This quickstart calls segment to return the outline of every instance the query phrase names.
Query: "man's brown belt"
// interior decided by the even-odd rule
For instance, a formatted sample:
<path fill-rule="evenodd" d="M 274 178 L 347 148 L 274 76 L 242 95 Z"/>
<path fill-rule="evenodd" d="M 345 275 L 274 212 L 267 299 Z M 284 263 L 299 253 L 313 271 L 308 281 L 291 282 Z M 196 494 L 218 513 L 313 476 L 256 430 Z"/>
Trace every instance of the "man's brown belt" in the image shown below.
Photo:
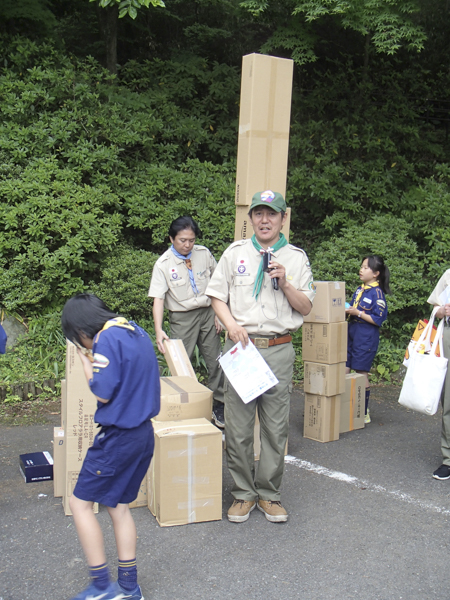
<path fill-rule="evenodd" d="M 256 348 L 263 349 L 273 346 L 288 343 L 292 341 L 292 335 L 284 335 L 284 336 L 273 338 L 249 338 Z"/>

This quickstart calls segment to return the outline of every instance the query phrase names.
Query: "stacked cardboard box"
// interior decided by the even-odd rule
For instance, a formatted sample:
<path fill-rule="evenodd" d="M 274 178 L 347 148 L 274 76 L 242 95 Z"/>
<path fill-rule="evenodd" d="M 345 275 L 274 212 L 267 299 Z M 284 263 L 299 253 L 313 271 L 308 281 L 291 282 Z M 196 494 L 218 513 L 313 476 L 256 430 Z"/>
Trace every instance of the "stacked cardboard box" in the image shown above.
<path fill-rule="evenodd" d="M 56 498 L 62 496 L 65 515 L 71 515 L 69 500 L 75 486 L 84 459 L 88 448 L 92 445 L 95 435 L 94 415 L 97 407 L 96 397 L 91 392 L 84 373 L 83 366 L 75 346 L 67 341 L 66 352 L 66 376 L 61 385 L 61 427 L 54 428 L 54 494 Z M 93 508 L 98 511 L 98 505 Z"/>
<path fill-rule="evenodd" d="M 302 353 L 304 364 L 305 415 L 304 420 L 304 437 L 324 442 L 339 440 L 341 397 L 346 388 L 345 365 L 347 354 L 347 323 L 345 319 L 345 284 L 341 282 L 322 282 L 315 282 L 316 295 L 311 313 L 304 320 L 302 332 Z"/>
<path fill-rule="evenodd" d="M 365 376 L 357 373 L 346 374 L 346 384 L 345 391 L 341 397 L 340 422 L 340 433 L 342 433 L 365 427 L 364 419 L 365 415 Z"/>
<path fill-rule="evenodd" d="M 253 232 L 248 216 L 248 212 L 252 197 L 256 192 L 270 189 L 285 195 L 286 187 L 291 105 L 293 68 L 293 61 L 265 55 L 251 54 L 243 57 L 242 66 L 239 126 L 235 199 L 236 207 L 235 240 L 251 238 Z M 283 228 L 284 235 L 289 239 L 290 213 L 288 208 L 288 217 Z"/>
<path fill-rule="evenodd" d="M 198 382 L 181 339 L 165 341 L 165 355 L 172 377 L 161 377 L 161 408 L 159 413 L 153 420 L 155 435 L 155 446 L 154 455 L 147 476 L 136 501 L 135 506 L 147 505 L 161 526 L 170 526 L 222 519 L 222 432 L 210 423 L 212 412 L 212 391 Z"/>

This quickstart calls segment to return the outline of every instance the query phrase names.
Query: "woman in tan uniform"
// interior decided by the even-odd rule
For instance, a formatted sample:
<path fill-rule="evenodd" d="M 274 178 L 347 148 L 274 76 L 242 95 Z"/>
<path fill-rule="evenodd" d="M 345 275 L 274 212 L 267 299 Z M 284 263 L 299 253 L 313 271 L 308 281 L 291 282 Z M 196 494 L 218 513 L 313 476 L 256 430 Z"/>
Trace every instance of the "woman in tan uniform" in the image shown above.
<path fill-rule="evenodd" d="M 222 328 L 211 307 L 211 299 L 205 295 L 205 291 L 217 264 L 209 249 L 203 246 L 195 245 L 196 237 L 201 236 L 201 232 L 196 222 L 189 215 L 174 219 L 169 229 L 169 237 L 172 245 L 156 262 L 153 271 L 148 295 L 153 298 L 153 314 L 157 346 L 161 353 L 165 354 L 164 340 L 169 338 L 163 329 L 163 321 L 164 307 L 169 310 L 170 338 L 183 340 L 188 355 L 191 360 L 197 344 L 208 370 L 208 386 L 213 392 L 213 419 L 217 426 L 224 427 L 223 392 L 223 373 L 217 359 L 221 352 L 220 332 Z"/>

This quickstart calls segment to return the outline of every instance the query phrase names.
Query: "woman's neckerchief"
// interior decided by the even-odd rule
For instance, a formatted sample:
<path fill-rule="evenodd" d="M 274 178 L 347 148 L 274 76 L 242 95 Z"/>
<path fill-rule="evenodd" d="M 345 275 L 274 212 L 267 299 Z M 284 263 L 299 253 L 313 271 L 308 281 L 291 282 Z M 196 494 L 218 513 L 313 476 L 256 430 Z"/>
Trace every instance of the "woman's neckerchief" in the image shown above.
<path fill-rule="evenodd" d="M 355 298 L 355 300 L 352 307 L 357 307 L 361 298 L 363 292 L 371 288 L 373 288 L 379 286 L 379 285 L 378 281 L 377 281 L 367 285 L 363 283 L 360 289 L 360 290 Z"/>
<path fill-rule="evenodd" d="M 197 294 L 199 293 L 197 287 L 195 283 L 194 275 L 192 269 L 192 263 L 190 259 L 192 254 L 192 250 L 187 256 L 181 254 L 175 249 L 172 244 L 171 249 L 172 251 L 177 258 L 184 260 L 188 269 L 189 277 L 191 286 L 194 293 Z"/>
<path fill-rule="evenodd" d="M 259 265 L 254 287 L 252 295 L 257 300 L 259 295 L 264 277 L 263 266 L 263 255 L 265 251 L 259 243 L 256 238 L 254 233 L 251 239 L 254 247 L 261 253 L 261 261 Z M 280 233 L 280 237 L 276 244 L 270 249 L 271 252 L 275 252 L 288 244 L 284 234 Z"/>

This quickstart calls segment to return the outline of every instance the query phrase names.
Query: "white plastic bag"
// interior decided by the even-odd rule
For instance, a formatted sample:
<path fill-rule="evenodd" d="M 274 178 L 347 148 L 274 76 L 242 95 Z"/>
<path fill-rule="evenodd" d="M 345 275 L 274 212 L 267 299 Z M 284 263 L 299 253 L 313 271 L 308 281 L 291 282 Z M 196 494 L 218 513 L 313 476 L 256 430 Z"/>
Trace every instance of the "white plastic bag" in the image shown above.
<path fill-rule="evenodd" d="M 399 398 L 399 403 L 408 408 L 429 415 L 434 415 L 437 411 L 446 374 L 448 360 L 443 355 L 443 345 L 442 341 L 444 322 L 443 318 L 438 327 L 434 341 L 428 354 L 420 353 L 419 349 L 424 342 L 427 332 L 422 333 L 411 355 L 408 367 Z M 431 327 L 434 319 L 435 309 L 430 319 Z M 439 344 L 441 356 L 435 355 Z"/>

